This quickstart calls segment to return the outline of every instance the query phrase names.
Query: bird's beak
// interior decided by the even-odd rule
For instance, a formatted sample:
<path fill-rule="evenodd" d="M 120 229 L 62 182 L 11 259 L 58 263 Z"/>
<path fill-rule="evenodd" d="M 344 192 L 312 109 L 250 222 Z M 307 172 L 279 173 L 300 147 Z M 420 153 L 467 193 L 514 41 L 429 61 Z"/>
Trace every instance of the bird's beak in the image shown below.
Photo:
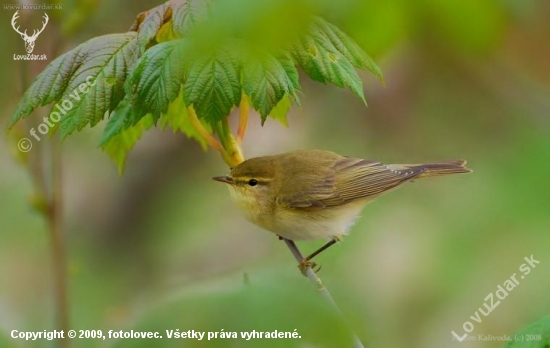
<path fill-rule="evenodd" d="M 218 181 L 224 183 L 230 184 L 234 184 L 233 178 L 229 176 L 217 176 L 212 178 L 213 180 Z"/>

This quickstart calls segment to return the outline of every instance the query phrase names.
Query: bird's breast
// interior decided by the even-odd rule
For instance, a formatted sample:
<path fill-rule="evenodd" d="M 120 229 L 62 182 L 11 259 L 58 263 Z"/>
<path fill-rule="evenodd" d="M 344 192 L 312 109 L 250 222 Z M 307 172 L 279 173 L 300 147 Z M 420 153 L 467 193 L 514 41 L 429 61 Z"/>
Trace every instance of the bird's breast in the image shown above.
<path fill-rule="evenodd" d="M 316 209 L 302 209 L 290 208 L 276 203 L 276 201 L 270 202 L 263 202 L 252 195 L 247 195 L 239 194 L 234 188 L 230 188 L 231 197 L 235 203 L 243 213 L 248 220 L 260 227 L 287 239 L 296 240 L 316 240 L 320 239 L 329 240 L 347 234 L 350 228 L 353 224 L 367 201 L 363 200 L 359 200 L 338 206 Z"/>
<path fill-rule="evenodd" d="M 295 240 L 315 240 L 319 239 L 330 240 L 341 236 L 346 235 L 367 202 L 353 202 L 342 206 L 310 210 L 304 209 L 295 209 L 283 207 L 276 208 L 273 231 L 284 238 Z"/>

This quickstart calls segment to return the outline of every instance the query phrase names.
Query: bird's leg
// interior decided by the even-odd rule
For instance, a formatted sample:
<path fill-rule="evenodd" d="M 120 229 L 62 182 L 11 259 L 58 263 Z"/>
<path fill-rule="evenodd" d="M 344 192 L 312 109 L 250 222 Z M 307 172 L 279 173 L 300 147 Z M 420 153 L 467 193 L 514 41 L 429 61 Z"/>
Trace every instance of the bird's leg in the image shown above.
<path fill-rule="evenodd" d="M 321 253 L 322 252 L 327 249 L 331 246 L 335 244 L 338 240 L 336 239 L 332 239 L 321 247 L 312 253 L 303 260 L 305 260 L 309 261 L 310 260 Z"/>
<path fill-rule="evenodd" d="M 298 262 L 298 267 L 303 275 L 307 276 L 306 272 L 308 268 L 312 268 L 316 267 L 316 264 L 312 262 L 305 259 L 299 250 L 294 241 L 287 239 L 283 237 L 280 237 L 287 245 L 295 258 Z"/>
<path fill-rule="evenodd" d="M 311 268 L 315 272 L 321 271 L 319 270 L 322 268 L 310 260 L 340 240 L 340 238 L 336 237 L 312 253 L 308 256 L 304 258 L 297 248 L 296 244 L 292 241 L 277 235 L 279 239 L 285 241 L 289 246 L 295 257 L 299 262 L 298 268 L 299 268 L 301 272 L 305 277 L 307 268 Z"/>
<path fill-rule="evenodd" d="M 299 263 L 299 267 L 303 274 L 305 274 L 305 271 L 308 267 L 313 269 L 315 273 L 316 272 L 320 271 L 321 267 L 316 264 L 316 263 L 311 261 L 312 257 L 313 258 L 337 242 L 339 239 L 335 238 L 328 242 L 305 258 Z"/>
<path fill-rule="evenodd" d="M 319 272 L 321 270 L 321 266 L 316 263 L 311 261 L 307 259 L 302 259 L 304 260 L 300 261 L 298 267 L 303 275 L 307 277 L 306 272 L 307 268 L 311 268 L 315 273 Z"/>

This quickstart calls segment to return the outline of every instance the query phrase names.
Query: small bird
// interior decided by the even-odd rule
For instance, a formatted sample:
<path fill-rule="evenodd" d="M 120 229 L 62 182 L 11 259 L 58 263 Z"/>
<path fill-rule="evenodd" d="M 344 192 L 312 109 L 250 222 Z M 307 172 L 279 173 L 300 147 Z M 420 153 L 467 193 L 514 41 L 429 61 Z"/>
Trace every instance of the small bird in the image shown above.
<path fill-rule="evenodd" d="M 471 173 L 469 169 L 465 167 L 466 161 L 461 160 L 421 164 L 383 164 L 376 161 L 342 156 L 334 152 L 319 150 L 298 150 L 277 155 L 252 158 L 241 163 L 231 170 L 230 175 L 214 177 L 214 180 L 228 184 L 231 197 L 249 221 L 285 239 L 293 241 L 322 239 L 329 240 L 327 244 L 303 260 L 301 267 L 312 266 L 311 259 L 346 235 L 365 205 L 379 196 L 396 188 L 402 184 L 417 179 L 457 173 Z"/>

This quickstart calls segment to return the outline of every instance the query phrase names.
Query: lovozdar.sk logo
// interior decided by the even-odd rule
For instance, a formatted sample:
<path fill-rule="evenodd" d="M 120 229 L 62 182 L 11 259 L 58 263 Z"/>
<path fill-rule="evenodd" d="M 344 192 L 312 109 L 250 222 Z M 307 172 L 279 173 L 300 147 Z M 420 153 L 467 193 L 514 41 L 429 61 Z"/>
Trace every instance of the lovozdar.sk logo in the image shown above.
<path fill-rule="evenodd" d="M 43 31 L 48 23 L 49 19 L 48 15 L 44 12 L 44 20 L 42 23 L 42 27 L 40 30 L 34 29 L 32 35 L 27 35 L 27 28 L 22 32 L 16 22 L 19 17 L 18 10 L 13 15 L 11 23 L 14 30 L 21 36 L 25 43 L 25 48 L 28 54 L 27 56 L 23 56 L 19 57 L 21 59 L 25 59 L 34 58 L 28 56 L 36 56 L 31 54 L 33 51 L 35 46 L 35 42 L 38 37 Z M 34 59 L 42 59 L 38 56 Z M 18 57 L 13 56 L 17 59 Z M 27 57 L 29 58 L 22 58 Z"/>

